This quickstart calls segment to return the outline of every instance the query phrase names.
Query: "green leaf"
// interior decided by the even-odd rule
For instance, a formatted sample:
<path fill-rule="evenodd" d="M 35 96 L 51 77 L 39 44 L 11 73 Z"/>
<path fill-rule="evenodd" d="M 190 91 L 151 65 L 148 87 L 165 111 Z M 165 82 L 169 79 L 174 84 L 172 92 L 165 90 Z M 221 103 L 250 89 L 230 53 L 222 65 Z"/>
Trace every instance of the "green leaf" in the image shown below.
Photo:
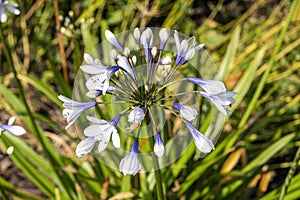
<path fill-rule="evenodd" d="M 223 187 L 221 191 L 218 193 L 217 198 L 228 199 L 236 199 L 237 196 L 241 193 L 243 188 L 245 188 L 257 173 L 257 172 L 261 170 L 261 167 L 288 144 L 295 136 L 295 134 L 289 134 L 276 141 L 276 142 L 271 145 L 255 158 L 244 168 L 241 170 L 242 174 L 242 175 L 238 177 L 232 182 L 225 187 Z"/>
<path fill-rule="evenodd" d="M 47 84 L 30 75 L 26 75 L 18 74 L 18 78 L 30 84 L 35 87 L 35 88 L 41 92 L 53 102 L 57 105 L 61 106 L 61 101 L 59 100 L 57 96 L 58 96 L 56 92 L 50 87 L 49 88 L 49 84 Z"/>
<path fill-rule="evenodd" d="M 224 79 L 228 75 L 230 71 L 229 67 L 232 66 L 237 51 L 240 34 L 241 30 L 240 26 L 238 26 L 233 33 L 229 44 L 227 48 L 226 53 L 223 59 L 220 67 L 220 71 L 219 73 L 222 79 Z"/>

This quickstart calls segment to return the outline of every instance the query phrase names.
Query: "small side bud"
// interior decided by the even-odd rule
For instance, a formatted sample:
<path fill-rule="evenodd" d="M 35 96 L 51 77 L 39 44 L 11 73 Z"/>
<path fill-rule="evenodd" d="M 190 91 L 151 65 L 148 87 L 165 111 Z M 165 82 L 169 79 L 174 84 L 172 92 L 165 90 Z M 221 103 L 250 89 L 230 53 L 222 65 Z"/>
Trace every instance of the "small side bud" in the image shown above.
<path fill-rule="evenodd" d="M 137 59 L 135 55 L 132 57 L 133 66 L 134 65 L 135 67 L 137 60 Z"/>
<path fill-rule="evenodd" d="M 125 47 L 124 50 L 124 54 L 127 58 L 130 54 L 130 49 L 127 47 Z"/>
<path fill-rule="evenodd" d="M 112 49 L 111 54 L 111 55 L 112 58 L 115 62 L 117 58 L 117 54 L 115 50 L 115 49 Z"/>
<path fill-rule="evenodd" d="M 157 48 L 155 47 L 154 46 L 151 50 L 152 57 L 155 58 L 155 57 L 157 53 Z"/>

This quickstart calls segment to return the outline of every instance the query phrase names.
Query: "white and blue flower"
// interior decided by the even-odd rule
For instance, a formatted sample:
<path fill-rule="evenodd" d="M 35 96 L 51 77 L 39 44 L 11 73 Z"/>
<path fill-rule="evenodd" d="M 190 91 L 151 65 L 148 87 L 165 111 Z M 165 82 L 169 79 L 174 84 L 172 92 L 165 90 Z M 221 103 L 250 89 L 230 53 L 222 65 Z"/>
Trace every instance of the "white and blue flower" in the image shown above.
<path fill-rule="evenodd" d="M 0 3 L 0 19 L 1 23 L 3 23 L 7 21 L 7 17 L 6 10 L 7 10 L 15 15 L 19 15 L 20 14 L 20 10 L 18 8 L 18 4 L 16 3 L 11 3 L 4 0 L 1 0 Z"/>
<path fill-rule="evenodd" d="M 79 143 L 76 149 L 76 155 L 79 157 L 85 156 L 87 154 L 91 152 L 97 142 L 98 142 L 98 146 L 97 151 L 99 153 L 106 149 L 107 146 L 109 142 L 110 138 L 112 138 L 112 142 L 114 147 L 118 149 L 119 147 L 120 149 L 120 139 L 116 126 L 118 123 L 121 117 L 121 115 L 117 115 L 115 118 L 110 121 L 102 120 L 101 120 L 97 118 L 88 116 L 87 119 L 91 122 L 96 124 L 89 126 L 84 130 L 84 135 L 88 137 L 86 138 Z"/>
<path fill-rule="evenodd" d="M 9 123 L 0 125 L 0 130 L 3 130 L 8 132 L 14 135 L 19 136 L 25 134 L 26 132 L 24 128 L 20 126 L 16 125 L 11 125 L 14 123 L 15 119 L 15 117 L 11 117 L 8 122 Z"/>
<path fill-rule="evenodd" d="M 214 145 L 210 139 L 209 139 L 194 127 L 190 122 L 186 122 L 186 126 L 190 132 L 193 138 L 194 142 L 196 146 L 201 152 L 206 154 L 210 152 L 215 149 L 214 146 Z"/>
<path fill-rule="evenodd" d="M 141 169 L 141 165 L 138 159 L 138 144 L 139 146 L 138 140 L 135 140 L 135 141 L 128 155 L 124 157 L 121 161 L 119 165 L 119 171 L 123 173 L 125 175 L 129 174 L 130 175 L 134 175 Z"/>
<path fill-rule="evenodd" d="M 165 147 L 161 137 L 159 133 L 158 134 L 157 132 L 156 137 L 154 144 L 154 152 L 158 157 L 162 157 L 165 151 Z"/>
<path fill-rule="evenodd" d="M 179 111 L 183 118 L 187 120 L 188 121 L 192 121 L 196 118 L 197 114 L 197 110 L 195 108 L 188 106 L 177 103 L 173 103 L 173 107 Z"/>
<path fill-rule="evenodd" d="M 136 107 L 132 107 L 132 111 L 129 114 L 128 118 L 128 122 L 135 124 L 141 124 L 141 123 L 145 116 L 145 109 L 143 108 Z"/>
<path fill-rule="evenodd" d="M 177 55 L 175 63 L 176 66 L 181 63 L 182 65 L 186 63 L 192 59 L 196 51 L 197 51 L 203 48 L 205 44 L 201 44 L 197 45 L 194 37 L 192 37 L 188 39 L 183 39 L 181 42 L 177 31 L 175 29 L 174 37 L 177 49 Z"/>
<path fill-rule="evenodd" d="M 151 56 L 151 50 L 154 38 L 154 36 L 152 30 L 149 28 L 148 28 L 142 32 L 140 39 L 140 41 L 144 48 L 145 55 L 145 59 L 148 63 L 150 61 L 152 57 Z"/>
<path fill-rule="evenodd" d="M 227 92 L 224 83 L 220 81 L 210 80 L 204 80 L 200 78 L 190 77 L 187 80 L 202 87 L 204 91 L 199 91 L 199 94 L 208 99 L 216 106 L 218 110 L 222 112 L 224 114 L 231 114 L 231 113 L 226 107 L 226 106 L 230 106 L 231 104 L 235 103 L 235 99 L 232 97 L 237 94 L 236 92 L 228 91 Z"/>
<path fill-rule="evenodd" d="M 117 38 L 111 31 L 107 30 L 105 32 L 106 39 L 115 47 L 120 51 L 123 51 L 124 50 L 123 46 L 122 46 Z"/>
<path fill-rule="evenodd" d="M 81 102 L 75 101 L 66 97 L 62 95 L 59 95 L 58 97 L 61 101 L 65 102 L 63 104 L 64 109 L 65 108 L 62 112 L 64 117 L 68 118 L 67 119 L 68 124 L 65 129 L 68 129 L 83 112 L 88 109 L 95 106 L 97 104 L 95 101 L 89 102 Z"/>

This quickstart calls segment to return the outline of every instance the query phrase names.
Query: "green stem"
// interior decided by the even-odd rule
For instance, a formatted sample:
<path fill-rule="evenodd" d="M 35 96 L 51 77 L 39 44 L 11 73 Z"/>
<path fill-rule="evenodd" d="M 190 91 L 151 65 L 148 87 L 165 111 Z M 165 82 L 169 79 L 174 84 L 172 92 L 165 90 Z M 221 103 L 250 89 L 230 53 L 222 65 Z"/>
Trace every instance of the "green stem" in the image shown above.
<path fill-rule="evenodd" d="M 154 171 L 155 175 L 156 185 L 157 199 L 160 200 L 164 200 L 163 186 L 162 181 L 160 168 L 159 163 L 157 157 L 153 152 L 152 154 L 152 158 Z M 150 137 L 150 144 L 152 148 L 154 145 L 154 135 Z"/>
<path fill-rule="evenodd" d="M 1 185 L 0 186 L 0 193 L 4 200 L 9 200 L 9 199 Z"/>
<path fill-rule="evenodd" d="M 165 198 L 163 190 L 163 186 L 161 173 L 159 163 L 157 157 L 153 152 L 152 154 L 153 168 L 154 170 L 156 183 L 156 187 L 157 199 L 160 200 L 164 200 Z M 154 119 L 150 111 L 149 111 L 147 115 L 145 116 L 148 118 L 147 121 L 150 120 L 154 123 L 154 132 L 156 128 L 156 127 Z M 152 134 L 152 135 L 149 139 L 150 145 L 152 149 L 154 147 L 154 143 L 155 139 L 154 138 L 154 134 Z M 148 134 L 153 130 L 152 128 L 148 126 L 147 128 L 148 130 Z"/>
<path fill-rule="evenodd" d="M 297 151 L 291 166 L 288 173 L 287 178 L 286 176 L 285 182 L 281 190 L 281 191 L 280 195 L 279 200 L 283 200 L 286 198 L 284 198 L 286 194 L 288 187 L 290 184 L 292 178 L 297 168 L 299 156 L 300 156 L 300 146 Z"/>

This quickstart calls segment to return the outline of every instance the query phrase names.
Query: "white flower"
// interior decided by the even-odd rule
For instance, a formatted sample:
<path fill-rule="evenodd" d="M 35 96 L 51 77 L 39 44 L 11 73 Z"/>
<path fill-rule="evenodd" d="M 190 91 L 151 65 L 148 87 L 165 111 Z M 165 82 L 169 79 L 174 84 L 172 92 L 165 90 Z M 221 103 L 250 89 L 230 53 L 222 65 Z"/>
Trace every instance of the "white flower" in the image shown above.
<path fill-rule="evenodd" d="M 102 95 L 103 94 L 103 90 L 105 87 L 105 85 L 101 83 L 95 84 L 97 83 L 95 83 L 89 79 L 86 83 L 86 86 L 89 91 L 86 93 L 86 97 L 87 96 L 91 98 L 96 98 Z M 107 92 L 112 93 L 112 92 L 116 90 L 117 89 L 113 86 L 109 86 L 108 85 L 106 93 Z"/>
<path fill-rule="evenodd" d="M 159 63 L 161 65 L 170 65 L 172 62 L 172 60 L 170 56 L 167 56 L 163 58 Z"/>
<path fill-rule="evenodd" d="M 85 110 L 95 106 L 96 104 L 96 102 L 95 101 L 89 102 L 78 102 L 68 98 L 62 95 L 58 96 L 58 98 L 65 103 L 62 104 L 64 105 L 62 106 L 65 108 L 62 113 L 63 113 L 63 116 L 67 118 L 68 125 L 67 125 L 65 129 L 69 128 L 75 121 Z"/>
<path fill-rule="evenodd" d="M 220 81 L 210 80 L 204 80 L 200 78 L 190 77 L 187 80 L 202 87 L 204 91 L 199 91 L 199 95 L 200 94 L 204 97 L 209 99 L 223 114 L 231 114 L 231 112 L 225 106 L 229 106 L 235 102 L 233 96 L 237 94 L 236 92 L 226 91 L 226 89 L 224 83 Z"/>
<path fill-rule="evenodd" d="M 209 99 L 217 108 L 220 111 L 224 114 L 231 114 L 231 112 L 225 107 L 228 106 L 229 106 L 235 102 L 235 99 L 232 97 L 238 93 L 232 92 L 230 91 L 218 94 L 216 94 L 212 95 L 204 91 L 199 91 L 199 95 L 200 94 L 204 97 Z"/>
<path fill-rule="evenodd" d="M 76 149 L 76 155 L 79 157 L 85 156 L 87 154 L 91 152 L 95 145 L 97 141 L 98 143 L 98 152 L 102 152 L 107 146 L 109 142 L 110 138 L 112 138 L 112 142 L 115 148 L 120 148 L 120 138 L 118 133 L 116 127 L 121 117 L 121 115 L 117 115 L 115 118 L 110 121 L 102 120 L 92 117 L 88 116 L 87 119 L 91 122 L 96 124 L 94 125 L 88 126 L 84 131 L 84 135 L 88 137 L 86 138 L 79 143 Z"/>
<path fill-rule="evenodd" d="M 11 125 L 4 124 L 0 125 L 0 129 L 2 129 L 14 135 L 19 136 L 25 134 L 26 132 L 24 128 L 20 126 L 15 125 Z"/>
<path fill-rule="evenodd" d="M 150 50 L 152 47 L 154 37 L 151 29 L 150 28 L 146 28 L 148 29 L 144 30 L 142 34 L 141 33 L 140 41 L 144 48 L 145 54 L 145 58 L 147 62 L 150 61 L 151 57 L 151 53 Z"/>
<path fill-rule="evenodd" d="M 123 52 L 123 46 L 122 46 L 117 38 L 111 31 L 107 30 L 105 32 L 106 39 L 114 46 L 119 50 Z"/>
<path fill-rule="evenodd" d="M 135 28 L 134 31 L 134 37 L 136 41 L 136 42 L 139 46 L 140 42 L 140 32 L 139 28 Z"/>
<path fill-rule="evenodd" d="M 128 120 L 128 122 L 136 124 L 141 124 L 141 122 L 144 118 L 145 116 L 144 109 L 142 108 L 136 107 L 132 107 L 133 110 L 129 113 Z"/>
<path fill-rule="evenodd" d="M 119 171 L 123 173 L 124 175 L 131 174 L 129 175 L 134 175 L 141 169 L 141 165 L 138 159 L 138 141 L 136 140 L 133 145 L 128 155 L 121 160 L 119 167 Z"/>
<path fill-rule="evenodd" d="M 179 110 L 181 115 L 182 115 L 182 117 L 188 121 L 192 121 L 196 118 L 197 114 L 197 110 L 196 109 L 189 106 L 184 105 L 176 103 L 173 103 L 173 107 L 178 110 Z"/>
<path fill-rule="evenodd" d="M 93 59 L 89 54 L 85 53 L 84 54 L 84 59 L 87 64 L 85 65 L 80 66 L 80 69 L 84 72 L 90 74 L 101 74 L 106 72 L 108 67 L 102 64 L 101 64 L 100 60 L 96 59 Z"/>
<path fill-rule="evenodd" d="M 169 37 L 169 36 L 168 32 L 166 28 L 164 28 L 159 31 L 160 45 L 159 49 L 162 50 L 164 49 L 167 41 Z"/>
<path fill-rule="evenodd" d="M 117 63 L 120 67 L 122 69 L 128 74 L 132 77 L 130 78 L 134 78 L 136 77 L 134 73 L 133 72 L 132 68 L 133 64 L 132 60 L 127 58 L 128 57 L 123 56 L 119 56 L 118 58 L 118 62 Z"/>
<path fill-rule="evenodd" d="M 4 130 L 13 134 L 14 135 L 19 136 L 25 134 L 26 132 L 24 128 L 20 126 L 14 125 L 12 124 L 14 123 L 16 118 L 15 117 L 11 117 L 8 121 L 8 122 L 9 123 L 0 125 L 0 134 L 1 136 L 1 131 Z"/>
<path fill-rule="evenodd" d="M 19 15 L 20 14 L 20 10 L 18 8 L 18 4 L 16 3 L 10 3 L 6 1 L 1 0 L 0 5 L 0 19 L 1 23 L 3 23 L 7 21 L 7 15 L 5 11 L 5 9 L 12 13 L 16 15 Z"/>
<path fill-rule="evenodd" d="M 85 53 L 84 56 L 85 62 L 88 64 L 80 66 L 81 70 L 89 74 L 95 75 L 96 76 L 92 76 L 87 82 L 86 85 L 103 85 L 101 96 L 102 94 L 105 95 L 106 93 L 108 89 L 109 91 L 109 83 L 111 75 L 118 70 L 119 70 L 119 66 L 106 66 L 102 65 L 98 59 L 96 59 L 94 60 L 89 54 Z M 93 96 L 97 94 L 94 94 L 95 91 L 88 94 L 89 96 Z"/>
<path fill-rule="evenodd" d="M 210 152 L 212 150 L 214 150 L 214 146 L 211 140 L 210 140 L 195 128 L 190 122 L 186 122 L 186 125 L 190 132 L 193 138 L 194 142 L 196 146 L 201 152 L 206 154 Z"/>
<path fill-rule="evenodd" d="M 202 87 L 204 91 L 208 93 L 209 94 L 217 94 L 226 92 L 226 89 L 224 83 L 220 81 L 210 80 L 206 80 L 199 78 L 194 77 L 190 77 L 189 76 L 188 81 L 198 85 Z"/>
<path fill-rule="evenodd" d="M 195 39 L 196 38 L 192 37 L 188 39 L 183 39 L 180 43 L 179 35 L 178 37 L 178 33 L 175 29 L 174 37 L 177 49 L 177 55 L 175 63 L 176 67 L 179 63 L 184 64 L 193 58 L 195 51 L 197 51 L 203 48 L 204 44 L 202 44 L 196 45 Z M 190 45 L 188 44 L 191 43 Z"/>
<path fill-rule="evenodd" d="M 86 83 L 87 88 L 92 87 L 94 85 L 102 85 L 102 93 L 104 96 L 109 89 L 110 91 L 109 87 L 109 83 L 111 75 L 119 69 L 119 66 L 109 66 L 111 67 L 107 67 L 104 72 L 101 73 L 93 76 L 88 79 Z"/>
<path fill-rule="evenodd" d="M 165 149 L 164 144 L 159 133 L 158 134 L 157 132 L 155 141 L 154 146 L 154 150 L 155 154 L 159 157 L 162 157 L 164 153 Z"/>

